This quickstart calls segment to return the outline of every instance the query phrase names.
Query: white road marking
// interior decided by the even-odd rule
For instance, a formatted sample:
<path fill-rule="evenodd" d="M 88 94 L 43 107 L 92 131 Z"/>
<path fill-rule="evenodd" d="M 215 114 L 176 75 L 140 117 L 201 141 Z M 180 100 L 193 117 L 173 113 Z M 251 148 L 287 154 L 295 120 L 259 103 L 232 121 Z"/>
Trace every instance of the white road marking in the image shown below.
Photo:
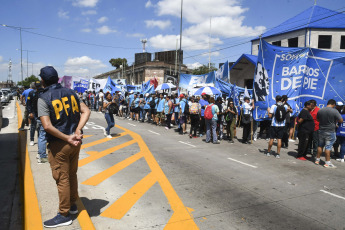
<path fill-rule="evenodd" d="M 192 147 L 197 147 L 195 146 L 185 142 L 179 141 L 181 143 L 188 145 Z"/>
<path fill-rule="evenodd" d="M 335 197 L 338 198 L 345 200 L 345 197 L 340 196 L 330 192 L 324 190 L 320 190 L 320 191 Z"/>
<path fill-rule="evenodd" d="M 252 165 L 236 160 L 237 159 L 228 158 L 228 159 L 241 164 L 254 168 L 257 168 L 257 166 Z"/>
<path fill-rule="evenodd" d="M 149 130 L 148 131 L 150 132 L 157 135 L 161 135 L 159 133 Z"/>
<path fill-rule="evenodd" d="M 136 125 L 129 123 L 128 124 L 132 126 L 136 126 Z"/>

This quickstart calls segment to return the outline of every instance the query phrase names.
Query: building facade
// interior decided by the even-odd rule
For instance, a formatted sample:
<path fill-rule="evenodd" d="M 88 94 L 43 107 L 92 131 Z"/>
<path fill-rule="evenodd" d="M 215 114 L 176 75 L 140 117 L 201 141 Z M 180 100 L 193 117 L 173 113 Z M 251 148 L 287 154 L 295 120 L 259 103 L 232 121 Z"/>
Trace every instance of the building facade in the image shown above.
<path fill-rule="evenodd" d="M 306 10 L 263 34 L 262 39 L 271 44 L 284 47 L 307 47 L 321 49 L 336 52 L 345 52 L 345 14 L 314 5 L 314 6 Z M 260 39 L 258 38 L 252 40 L 251 54 L 258 55 L 259 49 Z"/>

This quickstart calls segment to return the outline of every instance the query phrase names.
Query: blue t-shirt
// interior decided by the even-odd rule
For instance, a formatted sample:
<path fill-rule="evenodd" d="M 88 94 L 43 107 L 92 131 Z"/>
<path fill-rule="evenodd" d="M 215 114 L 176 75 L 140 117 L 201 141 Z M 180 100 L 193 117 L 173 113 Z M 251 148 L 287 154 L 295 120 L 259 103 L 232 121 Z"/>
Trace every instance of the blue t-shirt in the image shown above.
<path fill-rule="evenodd" d="M 30 88 L 30 89 L 23 90 L 25 91 L 22 93 L 22 96 L 26 97 L 25 98 L 25 103 L 27 103 L 27 99 L 29 94 L 33 89 Z"/>
<path fill-rule="evenodd" d="M 140 99 L 138 98 L 137 97 L 134 101 L 134 106 L 135 108 L 139 107 L 139 103 Z"/>
<path fill-rule="evenodd" d="M 204 114 L 206 106 L 207 105 L 209 104 L 206 100 L 202 99 L 200 99 L 199 103 L 201 107 L 201 116 L 204 116 Z M 203 107 L 205 108 L 202 108 Z"/>
<path fill-rule="evenodd" d="M 180 109 L 183 114 L 184 112 L 185 106 L 187 102 L 186 99 L 182 99 L 180 102 Z"/>
<path fill-rule="evenodd" d="M 160 100 L 159 104 L 158 102 L 157 112 L 163 112 L 165 99 L 161 99 L 163 100 Z"/>
<path fill-rule="evenodd" d="M 339 126 L 336 133 L 337 136 L 345 137 L 345 114 L 343 114 L 341 115 L 344 121 L 342 122 L 344 123 L 339 124 Z"/>
<path fill-rule="evenodd" d="M 179 112 L 179 110 L 180 110 L 178 105 L 176 107 L 175 105 L 174 112 Z M 175 103 L 173 104 L 177 104 L 180 102 L 179 98 L 175 98 Z"/>
<path fill-rule="evenodd" d="M 159 98 L 155 98 L 155 108 L 157 111 L 158 105 Z"/>
<path fill-rule="evenodd" d="M 147 97 L 146 99 L 145 97 L 146 104 L 145 102 L 144 109 L 150 109 L 151 108 L 150 105 L 151 100 L 152 102 L 152 97 Z"/>
<path fill-rule="evenodd" d="M 128 99 L 129 97 L 129 105 L 130 107 L 134 99 L 134 95 L 132 94 L 130 95 L 129 95 Z"/>

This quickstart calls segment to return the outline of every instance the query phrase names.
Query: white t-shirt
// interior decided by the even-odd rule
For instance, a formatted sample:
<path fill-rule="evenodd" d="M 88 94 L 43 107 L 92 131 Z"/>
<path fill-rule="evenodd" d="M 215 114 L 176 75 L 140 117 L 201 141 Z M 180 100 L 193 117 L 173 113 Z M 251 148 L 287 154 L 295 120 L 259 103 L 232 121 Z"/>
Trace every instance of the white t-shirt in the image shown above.
<path fill-rule="evenodd" d="M 104 102 L 104 93 L 100 92 L 102 93 L 99 93 L 99 102 L 103 101 L 102 100 L 102 97 Z"/>

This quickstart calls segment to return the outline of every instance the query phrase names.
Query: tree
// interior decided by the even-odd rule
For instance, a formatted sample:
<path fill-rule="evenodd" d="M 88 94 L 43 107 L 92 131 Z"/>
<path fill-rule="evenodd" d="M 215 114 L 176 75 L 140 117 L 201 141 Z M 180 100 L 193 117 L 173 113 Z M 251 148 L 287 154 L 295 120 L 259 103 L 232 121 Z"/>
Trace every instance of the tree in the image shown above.
<path fill-rule="evenodd" d="M 109 63 L 114 67 L 117 69 L 121 67 L 120 66 L 124 64 L 126 68 L 127 66 L 128 68 L 127 59 L 125 58 L 117 58 L 115 59 L 113 58 L 109 60 Z"/>
<path fill-rule="evenodd" d="M 217 69 L 216 67 L 215 69 L 214 63 L 211 63 L 211 67 L 209 70 L 208 65 L 206 66 L 207 65 L 203 65 L 193 70 L 192 73 L 194 75 L 200 75 L 204 74 L 214 71 L 218 70 Z"/>
<path fill-rule="evenodd" d="M 25 87 L 29 87 L 32 82 L 40 81 L 41 80 L 34 75 L 30 75 L 32 76 L 26 78 L 22 81 L 18 82 L 17 86 L 18 85 L 21 85 Z"/>

